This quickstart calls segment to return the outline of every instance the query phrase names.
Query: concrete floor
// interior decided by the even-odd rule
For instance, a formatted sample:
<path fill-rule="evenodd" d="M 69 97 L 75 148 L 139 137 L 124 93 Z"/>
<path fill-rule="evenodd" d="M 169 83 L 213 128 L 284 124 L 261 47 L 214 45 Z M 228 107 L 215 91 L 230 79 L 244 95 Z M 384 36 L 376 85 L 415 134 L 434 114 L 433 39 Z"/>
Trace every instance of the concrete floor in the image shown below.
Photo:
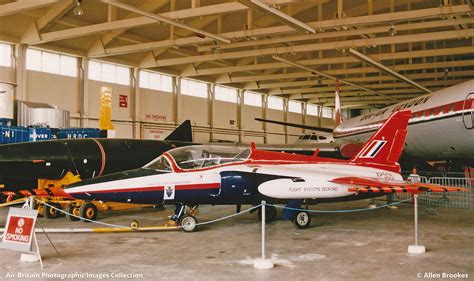
<path fill-rule="evenodd" d="M 421 215 L 420 220 L 420 242 L 427 247 L 427 253 L 420 255 L 407 254 L 407 247 L 414 242 L 413 233 L 413 207 L 405 203 L 398 210 L 382 209 L 365 212 L 338 214 L 314 214 L 311 228 L 304 230 L 297 229 L 289 222 L 277 221 L 267 225 L 267 254 L 274 260 L 275 268 L 268 270 L 253 269 L 253 259 L 260 257 L 260 227 L 255 214 L 247 214 L 214 224 L 203 226 L 196 233 L 185 233 L 180 231 L 144 233 L 80 234 L 49 234 L 62 255 L 58 257 L 43 233 L 38 236 L 45 267 L 43 272 L 38 263 L 29 264 L 18 261 L 21 253 L 0 249 L 0 279 L 17 280 L 33 280 L 27 277 L 18 278 L 18 273 L 40 274 L 69 273 L 95 274 L 130 273 L 144 274 L 138 280 L 424 280 L 437 280 L 436 274 L 467 274 L 469 279 L 474 279 L 474 211 L 470 210 L 439 208 L 439 216 Z M 150 209 L 100 215 L 101 221 L 124 225 L 133 219 L 139 219 L 141 226 L 161 225 L 173 208 L 169 207 L 164 212 Z M 232 206 L 201 206 L 198 215 L 199 221 L 205 221 L 231 214 L 236 208 Z M 68 222 L 63 218 L 52 220 L 41 218 L 40 223 L 45 227 L 90 227 L 94 225 L 79 222 Z M 352 202 L 314 206 L 313 209 L 347 209 L 365 207 L 367 201 Z M 5 223 L 7 209 L 0 209 L 0 225 Z M 9 279 L 8 274 L 17 274 Z M 50 280 L 59 280 L 59 278 L 46 278 Z"/>

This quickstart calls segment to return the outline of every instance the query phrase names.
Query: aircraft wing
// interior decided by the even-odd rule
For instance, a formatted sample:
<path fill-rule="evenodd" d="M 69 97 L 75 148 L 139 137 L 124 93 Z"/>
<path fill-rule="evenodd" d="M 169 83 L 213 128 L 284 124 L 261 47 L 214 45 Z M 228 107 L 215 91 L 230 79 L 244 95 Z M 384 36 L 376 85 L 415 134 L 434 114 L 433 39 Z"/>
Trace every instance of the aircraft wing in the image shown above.
<path fill-rule="evenodd" d="M 322 127 L 313 126 L 301 124 L 292 123 L 280 121 L 265 119 L 259 118 L 255 118 L 256 121 L 269 123 L 281 125 L 298 128 L 306 129 L 316 131 L 324 132 L 329 133 L 333 133 L 333 129 Z"/>
<path fill-rule="evenodd" d="M 430 192 L 446 192 L 467 191 L 467 189 L 463 188 L 422 183 L 380 181 L 375 179 L 355 177 L 342 177 L 331 180 L 331 182 L 342 184 L 352 185 L 356 185 L 361 187 L 355 187 L 349 188 L 349 191 L 354 192 L 362 192 L 385 193 L 390 193 L 405 192 L 409 193 Z"/>

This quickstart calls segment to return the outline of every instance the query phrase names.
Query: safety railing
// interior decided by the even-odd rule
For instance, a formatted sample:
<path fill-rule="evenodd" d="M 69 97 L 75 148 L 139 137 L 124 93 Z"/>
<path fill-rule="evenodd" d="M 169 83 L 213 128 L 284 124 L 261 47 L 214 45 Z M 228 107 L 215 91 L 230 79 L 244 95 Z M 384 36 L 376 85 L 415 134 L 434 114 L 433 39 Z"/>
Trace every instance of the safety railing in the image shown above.
<path fill-rule="evenodd" d="M 436 207 L 442 207 L 457 208 L 470 209 L 474 208 L 474 195 L 472 191 L 472 187 L 474 184 L 474 178 L 448 177 L 432 177 L 428 178 L 422 175 L 419 179 L 423 183 L 436 184 L 446 186 L 466 188 L 468 190 L 464 192 L 445 192 L 437 193 L 433 192 L 423 193 L 423 198 L 420 198 L 419 204 L 425 206 L 425 212 L 432 212 L 436 213 Z M 389 201 L 405 201 L 413 196 L 409 193 L 399 193 L 392 198 L 388 198 Z"/>
<path fill-rule="evenodd" d="M 462 187 L 468 190 L 464 192 L 440 193 L 427 193 L 424 197 L 426 198 L 424 204 L 428 207 L 434 208 L 440 206 L 444 207 L 469 209 L 473 207 L 472 200 L 473 200 L 472 193 L 472 184 L 474 180 L 473 178 L 466 178 L 444 177 L 432 177 L 428 180 L 430 184 L 438 184 L 443 186 Z"/>

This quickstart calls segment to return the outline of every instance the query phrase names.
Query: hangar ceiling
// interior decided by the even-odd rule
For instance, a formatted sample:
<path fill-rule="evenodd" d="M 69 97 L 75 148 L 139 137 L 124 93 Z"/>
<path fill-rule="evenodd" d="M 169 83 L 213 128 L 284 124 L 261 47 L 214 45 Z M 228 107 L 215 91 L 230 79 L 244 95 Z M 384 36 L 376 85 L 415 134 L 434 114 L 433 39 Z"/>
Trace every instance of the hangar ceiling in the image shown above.
<path fill-rule="evenodd" d="M 472 0 L 349 0 L 241 0 L 235 1 L 213 0 L 103 0 L 80 0 L 84 15 L 75 15 L 73 9 L 77 4 L 76 0 L 30 0 L 10 1 L 0 0 L 0 40 L 20 44 L 153 70 L 171 74 L 329 106 L 334 104 L 335 77 L 341 79 L 341 98 L 344 106 L 354 107 L 383 106 L 462 82 L 474 78 L 474 21 Z"/>

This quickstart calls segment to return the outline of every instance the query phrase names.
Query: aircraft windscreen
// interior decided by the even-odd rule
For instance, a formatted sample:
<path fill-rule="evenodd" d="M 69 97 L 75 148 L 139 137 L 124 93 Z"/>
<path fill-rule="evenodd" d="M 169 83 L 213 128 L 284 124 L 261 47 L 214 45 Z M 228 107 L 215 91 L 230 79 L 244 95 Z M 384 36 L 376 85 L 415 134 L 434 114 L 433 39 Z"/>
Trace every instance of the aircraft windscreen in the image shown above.
<path fill-rule="evenodd" d="M 245 161 L 250 156 L 250 149 L 233 147 L 217 146 L 208 146 L 205 145 L 201 146 L 190 146 L 177 148 L 170 151 L 168 153 L 174 160 L 179 167 L 186 170 L 204 168 L 228 163 Z"/>
<path fill-rule="evenodd" d="M 144 166 L 143 168 L 156 170 L 163 171 L 172 171 L 172 168 L 170 164 L 166 158 L 163 155 L 153 160 L 149 163 Z"/>

